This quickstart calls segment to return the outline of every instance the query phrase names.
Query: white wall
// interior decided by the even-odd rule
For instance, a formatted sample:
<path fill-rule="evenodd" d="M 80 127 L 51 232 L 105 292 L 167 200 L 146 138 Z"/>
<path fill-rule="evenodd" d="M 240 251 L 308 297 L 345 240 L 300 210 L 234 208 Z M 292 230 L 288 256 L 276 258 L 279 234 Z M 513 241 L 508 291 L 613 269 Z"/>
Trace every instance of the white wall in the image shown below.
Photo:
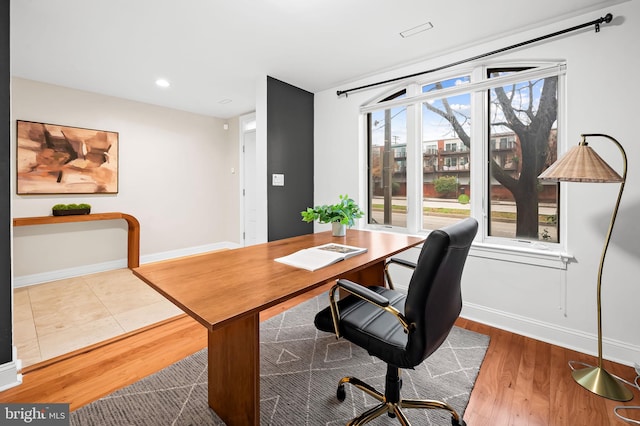
<path fill-rule="evenodd" d="M 629 364 L 640 361 L 640 316 L 637 311 L 640 298 L 640 231 L 634 219 L 640 215 L 640 147 L 638 143 L 637 104 L 640 92 L 634 76 L 640 68 L 640 56 L 634 46 L 640 38 L 640 2 L 632 1 L 516 35 L 507 36 L 497 41 L 404 67 L 317 93 L 315 97 L 315 175 L 315 201 L 320 204 L 334 199 L 338 193 L 348 192 L 362 204 L 366 204 L 363 158 L 366 147 L 358 107 L 391 90 L 392 86 L 369 89 L 338 98 L 335 91 L 433 68 L 596 19 L 610 11 L 614 16 L 613 23 L 603 25 L 600 34 L 592 28 L 485 60 L 494 63 L 505 61 L 565 60 L 568 68 L 566 79 L 566 126 L 564 134 L 573 146 L 581 133 L 603 133 L 612 135 L 625 146 L 629 160 L 627 182 L 604 269 L 602 310 L 603 314 L 604 357 Z M 535 266 L 477 257 L 470 258 L 465 271 L 463 287 L 465 305 L 463 316 L 591 354 L 596 354 L 596 284 L 597 270 L 607 228 L 618 190 L 615 184 L 573 184 L 564 185 L 565 202 L 568 210 L 567 236 L 568 250 L 577 259 L 565 270 Z M 615 146 L 605 139 L 595 139 L 589 144 L 617 170 L 621 170 L 620 154 Z"/>
<path fill-rule="evenodd" d="M 13 196 L 12 212 L 14 217 L 49 216 L 55 203 L 87 202 L 92 205 L 92 212 L 123 212 L 135 216 L 141 223 L 141 262 L 149 261 L 224 246 L 239 245 L 239 150 L 238 119 L 224 120 L 16 78 L 12 81 L 12 119 L 33 121 L 119 132 L 119 193 L 114 195 L 45 195 Z M 14 228 L 14 276 L 16 285 L 126 266 L 126 226 L 123 220 L 77 224 L 31 226 Z M 229 130 L 224 130 L 223 123 L 229 123 Z M 15 195 L 15 177 L 11 185 Z"/>

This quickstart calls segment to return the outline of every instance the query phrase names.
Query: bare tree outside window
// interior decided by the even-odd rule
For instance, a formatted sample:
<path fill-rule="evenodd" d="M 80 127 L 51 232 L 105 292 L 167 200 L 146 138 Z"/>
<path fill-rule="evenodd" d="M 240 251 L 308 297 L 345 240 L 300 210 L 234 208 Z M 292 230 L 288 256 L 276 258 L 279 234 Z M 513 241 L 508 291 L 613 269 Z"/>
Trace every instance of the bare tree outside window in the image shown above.
<path fill-rule="evenodd" d="M 536 177 L 554 162 L 557 156 L 557 90 L 558 78 L 555 76 L 533 81 L 526 81 L 503 87 L 496 87 L 490 91 L 489 100 L 490 115 L 489 152 L 491 177 L 489 214 L 490 220 L 489 235 L 514 237 L 535 240 L 558 242 L 557 223 L 558 185 L 542 185 Z M 506 220 L 515 220 L 515 229 L 503 236 L 498 231 L 499 223 Z M 514 71 L 493 70 L 489 72 L 489 77 L 497 77 Z M 515 203 L 515 219 L 511 210 L 506 212 L 504 206 Z M 495 142 L 506 138 L 506 146 Z"/>
<path fill-rule="evenodd" d="M 527 81 L 490 90 L 489 99 L 489 160 L 490 168 L 489 191 L 489 236 L 494 236 L 558 242 L 557 223 L 558 190 L 556 185 L 541 185 L 536 177 L 556 160 L 557 152 L 557 76 L 533 81 Z M 471 148 L 471 139 L 466 126 L 471 117 L 454 110 L 448 102 L 444 102 L 439 106 L 425 102 L 425 107 L 448 121 L 452 130 L 464 146 Z M 493 70 L 488 76 L 495 77 L 516 71 Z M 438 82 L 433 89 L 441 89 L 442 85 Z"/>

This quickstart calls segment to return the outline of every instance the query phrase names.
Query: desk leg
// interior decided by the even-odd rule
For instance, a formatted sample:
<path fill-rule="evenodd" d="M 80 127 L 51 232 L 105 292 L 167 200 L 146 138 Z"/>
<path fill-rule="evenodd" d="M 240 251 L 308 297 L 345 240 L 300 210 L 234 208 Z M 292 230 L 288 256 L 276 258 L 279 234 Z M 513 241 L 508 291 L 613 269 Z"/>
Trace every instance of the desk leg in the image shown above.
<path fill-rule="evenodd" d="M 254 314 L 242 319 L 234 321 L 226 326 L 209 332 L 208 339 L 208 397 L 209 405 L 227 425 L 259 425 L 260 419 L 259 326 L 259 314 Z"/>
<path fill-rule="evenodd" d="M 385 286 L 384 271 L 385 262 L 381 261 L 359 271 L 350 273 L 346 275 L 341 277 L 353 281 L 362 285 L 369 286 Z"/>

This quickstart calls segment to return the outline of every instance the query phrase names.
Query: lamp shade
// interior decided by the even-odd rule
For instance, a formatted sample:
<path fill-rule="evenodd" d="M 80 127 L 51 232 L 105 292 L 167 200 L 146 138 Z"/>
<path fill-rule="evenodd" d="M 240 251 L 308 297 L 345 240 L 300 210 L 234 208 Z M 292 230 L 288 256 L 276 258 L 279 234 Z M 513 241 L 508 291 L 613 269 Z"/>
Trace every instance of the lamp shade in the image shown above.
<path fill-rule="evenodd" d="M 588 182 L 623 182 L 624 179 L 613 169 L 583 140 L 576 146 L 570 150 L 541 174 L 538 177 L 539 179 L 557 181 Z"/>

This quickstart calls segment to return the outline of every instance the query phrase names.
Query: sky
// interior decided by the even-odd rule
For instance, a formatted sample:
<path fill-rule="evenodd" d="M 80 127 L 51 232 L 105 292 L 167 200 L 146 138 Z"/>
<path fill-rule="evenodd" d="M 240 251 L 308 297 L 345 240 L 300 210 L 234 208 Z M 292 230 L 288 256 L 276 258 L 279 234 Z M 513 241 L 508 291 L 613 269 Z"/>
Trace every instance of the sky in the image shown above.
<path fill-rule="evenodd" d="M 447 120 L 423 107 L 423 121 L 422 125 L 423 131 L 422 141 L 426 141 L 455 138 L 456 136 Z M 392 144 L 406 144 L 407 139 L 406 116 L 406 107 L 391 108 L 392 136 Z M 373 145 L 384 145 L 384 140 L 385 127 L 384 118 L 384 110 L 372 112 L 373 132 Z M 448 101 L 452 109 L 468 117 L 470 114 L 470 96 L 468 93 L 448 97 Z M 441 82 L 444 89 L 450 87 L 468 82 L 469 78 L 456 78 Z M 442 110 L 442 101 L 439 99 L 428 102 Z M 434 84 L 423 86 L 423 93 L 433 89 Z M 470 123 L 468 121 L 465 127 L 469 129 Z"/>

